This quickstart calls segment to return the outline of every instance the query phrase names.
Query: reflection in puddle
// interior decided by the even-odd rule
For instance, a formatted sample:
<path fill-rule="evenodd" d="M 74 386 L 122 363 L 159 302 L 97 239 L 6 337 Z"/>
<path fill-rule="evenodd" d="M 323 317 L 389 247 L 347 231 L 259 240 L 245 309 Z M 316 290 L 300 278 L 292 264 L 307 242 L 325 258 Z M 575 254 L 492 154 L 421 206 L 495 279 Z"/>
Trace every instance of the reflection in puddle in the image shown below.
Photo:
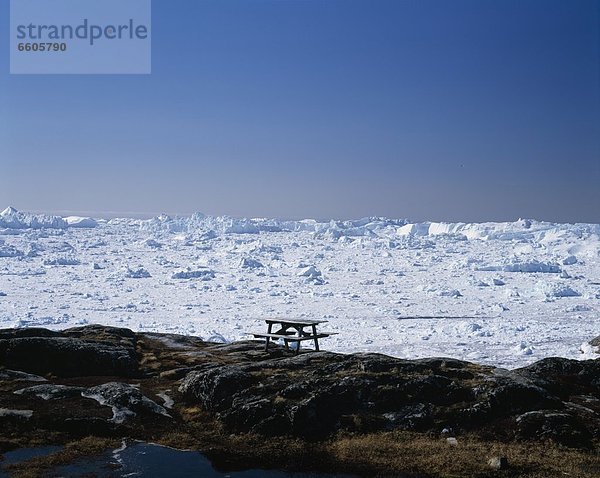
<path fill-rule="evenodd" d="M 49 470 L 46 476 L 53 477 L 69 477 L 92 476 L 100 478 L 127 477 L 163 477 L 167 476 L 171 478 L 196 476 L 206 478 L 350 478 L 349 475 L 340 475 L 305 473 L 294 473 L 282 471 L 260 470 L 249 470 L 224 473 L 216 470 L 205 456 L 198 452 L 178 450 L 153 444 L 137 442 L 127 446 L 124 441 L 123 446 L 108 453 Z M 59 451 L 62 447 L 45 447 L 20 449 L 4 454 L 2 465 L 20 462 L 39 456 L 43 456 Z M 0 472 L 0 478 L 8 475 Z"/>

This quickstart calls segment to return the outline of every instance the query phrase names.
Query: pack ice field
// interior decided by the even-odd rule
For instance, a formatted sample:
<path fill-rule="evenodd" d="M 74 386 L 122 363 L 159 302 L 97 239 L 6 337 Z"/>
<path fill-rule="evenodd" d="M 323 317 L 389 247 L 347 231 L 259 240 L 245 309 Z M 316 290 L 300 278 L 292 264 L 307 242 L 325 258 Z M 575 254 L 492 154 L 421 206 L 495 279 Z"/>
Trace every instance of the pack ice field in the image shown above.
<path fill-rule="evenodd" d="M 28 214 L 9 207 L 0 214 L 0 328 L 42 326 L 57 329 L 92 323 L 127 327 L 136 330 L 196 335 L 211 341 L 225 342 L 252 338 L 247 332 L 263 327 L 265 317 L 325 319 L 327 330 L 340 333 L 323 341 L 323 349 L 339 352 L 376 352 L 404 358 L 443 356 L 513 368 L 550 356 L 583 359 L 597 357 L 586 342 L 600 334 L 600 224 L 560 224 L 527 220 L 503 223 L 412 223 L 404 219 L 370 218 L 352 221 L 249 219 L 195 215 L 182 217 L 159 216 L 151 219 L 68 217 Z"/>

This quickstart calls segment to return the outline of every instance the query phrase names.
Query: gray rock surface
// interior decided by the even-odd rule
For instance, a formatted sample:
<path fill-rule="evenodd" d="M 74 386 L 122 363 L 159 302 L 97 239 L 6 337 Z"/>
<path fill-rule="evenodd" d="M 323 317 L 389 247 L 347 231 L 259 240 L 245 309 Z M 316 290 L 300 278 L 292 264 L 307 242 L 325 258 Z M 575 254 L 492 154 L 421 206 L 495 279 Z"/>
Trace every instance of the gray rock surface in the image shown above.
<path fill-rule="evenodd" d="M 116 423 L 121 423 L 129 417 L 139 414 L 151 415 L 156 414 L 170 417 L 165 408 L 157 404 L 142 394 L 138 388 L 129 384 L 116 382 L 109 382 L 86 390 L 81 393 L 82 397 L 92 398 L 102 405 L 111 406 L 113 411 L 113 421 Z"/>
<path fill-rule="evenodd" d="M 277 358 L 236 365 L 228 364 L 190 372 L 182 382 L 179 390 L 187 399 L 217 414 L 225 425 L 235 432 L 254 432 L 270 435 L 294 435 L 306 438 L 322 438 L 342 430 L 358 431 L 393 430 L 435 431 L 448 427 L 462 431 L 492 429 L 502 422 L 503 433 L 524 438 L 549 438 L 570 446 L 588 446 L 591 439 L 600 437 L 600 408 L 596 400 L 600 395 L 600 361 L 578 361 L 555 358 L 543 360 L 529 367 L 513 371 L 481 366 L 451 359 L 427 359 L 410 361 L 374 354 L 343 355 L 324 352 Z M 590 405 L 596 407 L 589 417 Z M 584 400 L 587 407 L 578 406 Z"/>
<path fill-rule="evenodd" d="M 120 329 L 98 326 L 92 326 L 86 334 L 72 329 L 63 333 L 53 332 L 42 329 L 18 329 L 0 330 L 0 364 L 8 368 L 35 374 L 51 374 L 64 377 L 102 375 L 131 377 L 137 374 L 138 364 L 133 340 L 124 340 L 122 336 L 117 334 Z"/>
<path fill-rule="evenodd" d="M 81 394 L 86 388 L 52 384 L 42 384 L 44 385 L 39 385 L 17 390 L 14 393 L 18 395 L 35 396 L 45 400 L 50 400 L 70 398 L 81 396 Z"/>

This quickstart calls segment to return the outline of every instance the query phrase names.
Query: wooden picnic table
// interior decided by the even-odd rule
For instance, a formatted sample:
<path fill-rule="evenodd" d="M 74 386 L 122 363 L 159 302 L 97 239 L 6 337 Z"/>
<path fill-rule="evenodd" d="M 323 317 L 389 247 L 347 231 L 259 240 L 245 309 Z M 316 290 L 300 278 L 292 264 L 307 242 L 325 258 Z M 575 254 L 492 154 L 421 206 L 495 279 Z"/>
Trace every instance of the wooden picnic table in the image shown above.
<path fill-rule="evenodd" d="M 289 342 L 296 342 L 296 354 L 300 349 L 300 342 L 308 340 L 313 340 L 315 351 L 319 351 L 319 346 L 318 339 L 328 337 L 333 332 L 317 332 L 317 325 L 327 322 L 327 320 L 295 319 L 274 318 L 267 318 L 265 321 L 267 325 L 267 333 L 253 332 L 254 338 L 265 338 L 265 350 L 268 351 L 269 344 L 270 340 L 283 339 L 285 347 L 289 349 Z M 273 332 L 274 326 L 279 327 Z"/>

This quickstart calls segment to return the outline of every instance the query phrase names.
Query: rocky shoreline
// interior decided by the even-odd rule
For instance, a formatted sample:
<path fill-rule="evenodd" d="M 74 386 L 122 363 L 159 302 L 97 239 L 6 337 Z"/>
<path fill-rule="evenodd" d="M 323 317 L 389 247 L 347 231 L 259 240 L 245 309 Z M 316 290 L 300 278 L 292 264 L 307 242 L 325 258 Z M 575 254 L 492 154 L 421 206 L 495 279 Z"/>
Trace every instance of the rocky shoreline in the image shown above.
<path fill-rule="evenodd" d="M 140 439 L 168 442 L 177 440 L 235 463 L 237 454 L 223 437 L 269 437 L 272 441 L 298 440 L 310 446 L 341 436 L 404 432 L 421 434 L 433 439 L 467 436 L 504 443 L 547 443 L 597 455 L 600 441 L 600 359 L 580 361 L 552 357 L 520 369 L 507 370 L 446 358 L 406 360 L 375 354 L 304 353 L 296 356 L 277 346 L 267 353 L 259 341 L 246 341 L 227 344 L 208 343 L 193 337 L 166 334 L 138 333 L 125 329 L 93 325 L 56 332 L 39 328 L 0 330 L 0 452 L 34 443 L 62 443 L 85 436 Z M 235 466 L 242 466 L 246 457 L 241 457 Z"/>

